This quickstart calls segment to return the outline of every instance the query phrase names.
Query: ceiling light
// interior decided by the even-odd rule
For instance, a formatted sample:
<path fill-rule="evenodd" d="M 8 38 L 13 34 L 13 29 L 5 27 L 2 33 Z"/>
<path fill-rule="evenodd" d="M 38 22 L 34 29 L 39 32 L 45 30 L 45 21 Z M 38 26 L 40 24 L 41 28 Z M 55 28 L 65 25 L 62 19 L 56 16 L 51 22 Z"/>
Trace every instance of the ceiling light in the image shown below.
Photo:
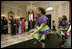
<path fill-rule="evenodd" d="M 53 7 L 48 7 L 46 11 L 54 10 L 53 9 Z"/>

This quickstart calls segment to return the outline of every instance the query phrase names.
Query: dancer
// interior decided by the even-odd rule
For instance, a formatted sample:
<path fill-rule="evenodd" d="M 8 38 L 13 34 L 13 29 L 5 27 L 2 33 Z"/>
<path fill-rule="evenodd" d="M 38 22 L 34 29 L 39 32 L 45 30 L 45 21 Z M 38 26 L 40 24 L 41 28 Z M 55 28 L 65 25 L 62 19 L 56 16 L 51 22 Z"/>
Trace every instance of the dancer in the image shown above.
<path fill-rule="evenodd" d="M 35 41 L 34 44 L 36 44 L 38 40 L 39 41 L 40 41 L 42 48 L 45 48 L 45 39 L 47 35 L 48 34 L 46 33 L 51 31 L 48 25 L 46 25 L 48 20 L 48 19 L 45 15 L 46 12 L 45 11 L 43 8 L 40 7 L 36 9 L 38 10 L 35 12 L 37 12 L 37 16 L 35 16 L 36 20 L 36 25 L 35 23 L 36 28 L 34 32 L 30 34 L 30 35 L 34 37 Z"/>
<path fill-rule="evenodd" d="M 67 25 L 69 25 L 69 21 L 67 21 L 67 17 L 64 15 L 63 17 L 62 15 L 62 20 L 59 21 L 59 30 L 58 30 L 61 36 L 62 40 L 61 48 L 62 47 L 63 49 L 64 45 L 65 39 L 65 34 L 69 26 Z"/>
<path fill-rule="evenodd" d="M 56 35 L 58 36 L 59 39 L 60 35 L 60 29 L 59 29 L 61 25 L 60 21 L 62 21 L 62 18 L 60 16 L 59 19 L 58 24 L 59 22 L 57 31 Z"/>

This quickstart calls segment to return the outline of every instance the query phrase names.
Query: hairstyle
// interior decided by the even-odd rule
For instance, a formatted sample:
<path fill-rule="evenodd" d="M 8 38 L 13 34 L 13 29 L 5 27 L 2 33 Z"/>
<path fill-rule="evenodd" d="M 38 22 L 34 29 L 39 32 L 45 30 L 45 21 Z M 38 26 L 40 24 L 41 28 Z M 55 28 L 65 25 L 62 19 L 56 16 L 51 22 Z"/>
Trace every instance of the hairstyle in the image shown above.
<path fill-rule="evenodd" d="M 40 7 L 37 8 L 41 11 L 41 12 L 44 16 L 46 12 L 45 9 L 44 9 Z"/>
<path fill-rule="evenodd" d="M 67 18 L 64 14 L 62 17 L 63 17 L 63 20 L 67 20 Z"/>
<path fill-rule="evenodd" d="M 54 19 L 53 22 L 55 22 Z"/>
<path fill-rule="evenodd" d="M 13 16 L 9 16 L 12 18 L 13 20 Z"/>
<path fill-rule="evenodd" d="M 3 20 L 5 18 L 3 15 Z"/>

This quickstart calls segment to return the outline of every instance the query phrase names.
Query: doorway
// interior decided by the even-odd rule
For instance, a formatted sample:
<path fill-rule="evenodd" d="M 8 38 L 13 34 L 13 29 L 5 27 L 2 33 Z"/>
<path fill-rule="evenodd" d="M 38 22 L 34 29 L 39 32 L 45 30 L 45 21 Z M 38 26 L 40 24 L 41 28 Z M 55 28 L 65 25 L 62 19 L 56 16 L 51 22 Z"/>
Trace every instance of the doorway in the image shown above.
<path fill-rule="evenodd" d="M 51 30 L 51 14 L 50 14 L 46 15 L 46 16 L 49 20 L 47 24 L 50 28 Z"/>

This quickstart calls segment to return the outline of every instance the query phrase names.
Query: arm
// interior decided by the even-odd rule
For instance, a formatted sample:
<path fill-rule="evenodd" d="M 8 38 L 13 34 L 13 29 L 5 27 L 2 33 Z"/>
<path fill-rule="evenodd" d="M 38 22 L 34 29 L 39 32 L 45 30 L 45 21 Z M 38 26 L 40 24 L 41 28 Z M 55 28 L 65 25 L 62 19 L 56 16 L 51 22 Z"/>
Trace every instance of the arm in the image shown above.
<path fill-rule="evenodd" d="M 35 28 L 37 25 L 37 20 L 35 23 Z"/>
<path fill-rule="evenodd" d="M 68 31 L 68 33 L 71 29 L 71 26 L 70 24 Z"/>
<path fill-rule="evenodd" d="M 68 28 L 69 27 L 69 23 L 67 23 L 63 26 L 65 27 L 61 26 L 61 28 L 65 29 L 67 27 Z"/>
<path fill-rule="evenodd" d="M 47 21 L 46 21 L 42 23 L 38 29 L 38 30 L 33 32 L 33 34 L 34 34 L 44 27 Z"/>
<path fill-rule="evenodd" d="M 71 31 L 70 33 L 71 29 L 71 24 L 67 32 L 67 35 L 70 35 Z"/>

